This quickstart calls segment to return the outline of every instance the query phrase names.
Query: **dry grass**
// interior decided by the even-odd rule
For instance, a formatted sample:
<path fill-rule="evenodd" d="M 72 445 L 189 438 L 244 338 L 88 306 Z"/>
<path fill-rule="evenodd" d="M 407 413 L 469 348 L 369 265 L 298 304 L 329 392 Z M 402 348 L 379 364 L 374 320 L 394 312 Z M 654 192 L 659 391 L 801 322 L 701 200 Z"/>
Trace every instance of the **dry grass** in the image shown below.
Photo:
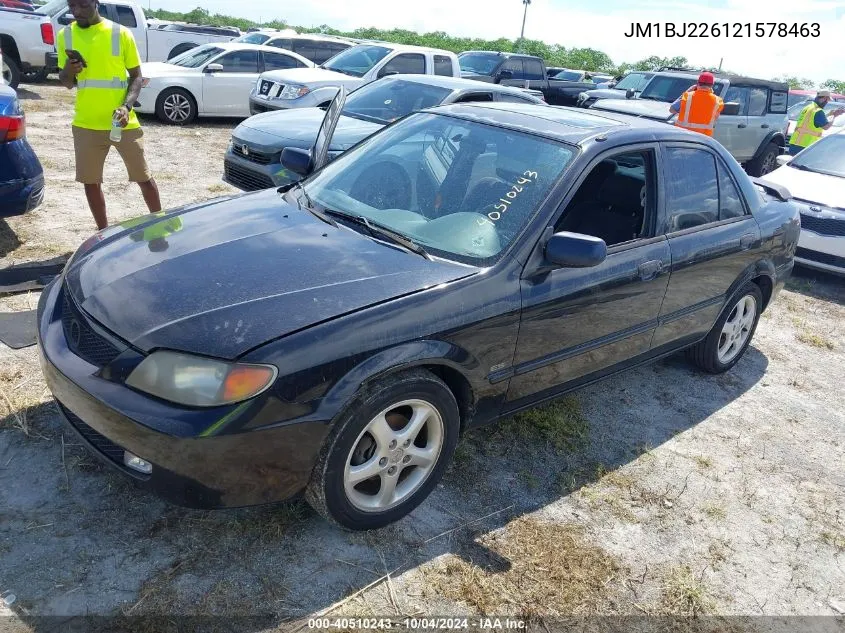
<path fill-rule="evenodd" d="M 695 578 L 688 566 L 680 566 L 672 569 L 664 579 L 662 599 L 660 609 L 664 615 L 697 616 L 712 613 L 715 609 L 715 603 L 708 594 L 700 579 Z"/>
<path fill-rule="evenodd" d="M 709 457 L 703 456 L 695 456 L 694 461 L 702 468 L 708 468 L 712 466 L 712 461 Z"/>
<path fill-rule="evenodd" d="M 523 441 L 544 441 L 559 450 L 573 451 L 585 445 L 589 435 L 589 422 L 583 414 L 578 399 L 570 396 L 540 408 L 532 409 L 503 421 L 499 425 L 500 431 Z"/>
<path fill-rule="evenodd" d="M 705 515 L 711 519 L 716 520 L 723 520 L 727 517 L 727 513 L 724 507 L 720 505 L 714 503 L 710 503 L 705 505 L 702 509 Z"/>
<path fill-rule="evenodd" d="M 825 531 L 820 534 L 820 540 L 836 549 L 840 552 L 845 552 L 845 533 L 839 532 L 840 533 Z"/>
<path fill-rule="evenodd" d="M 820 335 L 806 331 L 797 333 L 796 337 L 799 341 L 817 348 L 830 350 L 834 350 L 836 346 L 832 341 Z"/>
<path fill-rule="evenodd" d="M 618 561 L 600 548 L 586 541 L 581 529 L 575 526 L 547 523 L 531 517 L 522 517 L 509 524 L 505 530 L 486 535 L 478 541 L 508 561 L 509 567 L 502 572 L 451 556 L 445 561 L 428 568 L 426 575 L 427 584 L 440 597 L 466 604 L 479 614 L 514 615 L 520 616 L 580 614 L 597 613 L 609 597 L 609 585 L 620 576 L 622 570 Z"/>
<path fill-rule="evenodd" d="M 34 424 L 37 418 L 37 414 L 42 404 L 48 401 L 45 391 L 43 379 L 37 366 L 31 364 L 17 363 L 13 365 L 9 362 L 0 365 L 0 428 L 13 428 L 28 436 L 40 434 Z"/>
<path fill-rule="evenodd" d="M 216 184 L 208 185 L 207 190 L 211 193 L 224 193 L 229 191 L 229 187 L 227 185 L 220 183 L 214 183 Z"/>

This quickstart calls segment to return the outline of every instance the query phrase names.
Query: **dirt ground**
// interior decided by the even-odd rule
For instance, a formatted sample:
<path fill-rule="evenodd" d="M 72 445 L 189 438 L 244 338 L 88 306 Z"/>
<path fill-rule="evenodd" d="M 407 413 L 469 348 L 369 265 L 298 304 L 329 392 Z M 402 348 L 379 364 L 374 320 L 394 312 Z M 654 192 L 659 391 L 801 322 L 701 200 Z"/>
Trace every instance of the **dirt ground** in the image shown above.
<path fill-rule="evenodd" d="M 376 533 L 352 534 L 332 528 L 302 504 L 232 511 L 204 512 L 176 508 L 131 485 L 87 454 L 64 429 L 40 374 L 35 347 L 14 351 L 0 344 L 0 617 L 0 630 L 53 631 L 42 616 L 111 615 L 185 616 L 206 614 L 256 618 L 230 621 L 224 630 L 267 631 L 310 616 L 515 615 L 539 617 L 606 615 L 826 616 L 845 615 L 845 389 L 845 279 L 798 272 L 762 320 L 752 347 L 733 371 L 717 378 L 698 374 L 679 357 L 627 373 L 500 424 L 467 434 L 443 483 L 409 518 Z M 73 182 L 69 92 L 49 83 L 22 89 L 30 139 L 45 168 L 48 189 L 42 207 L 23 216 L 0 221 L 0 264 L 47 258 L 74 250 L 95 229 L 80 187 Z M 211 121 L 176 130 L 145 119 L 148 156 L 166 208 L 234 191 L 220 182 L 223 155 L 234 121 Z M 108 162 L 106 194 L 112 223 L 143 213 L 138 189 L 128 185 L 115 153 Z M 0 297 L 0 311 L 34 308 L 38 293 Z M 721 620 L 723 627 L 767 630 L 773 619 Z M 815 619 L 817 630 L 842 630 L 842 619 Z"/>

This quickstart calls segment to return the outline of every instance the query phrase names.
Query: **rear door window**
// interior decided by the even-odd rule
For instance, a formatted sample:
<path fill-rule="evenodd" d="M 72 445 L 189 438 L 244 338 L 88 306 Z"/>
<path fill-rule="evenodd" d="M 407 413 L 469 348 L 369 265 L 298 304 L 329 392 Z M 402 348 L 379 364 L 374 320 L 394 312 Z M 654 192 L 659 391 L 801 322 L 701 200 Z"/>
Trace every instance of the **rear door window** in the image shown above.
<path fill-rule="evenodd" d="M 540 80 L 544 79 L 543 68 L 542 64 L 539 60 L 529 59 L 523 60 L 525 76 L 525 79 L 532 80 Z"/>
<path fill-rule="evenodd" d="M 295 40 L 293 43 L 293 52 L 294 52 L 309 60 L 314 61 L 317 52 L 315 42 L 312 40 Z"/>
<path fill-rule="evenodd" d="M 134 10 L 131 7 L 123 5 L 115 5 L 117 21 L 119 24 L 128 28 L 137 28 L 137 22 Z"/>
<path fill-rule="evenodd" d="M 453 68 L 452 61 L 449 57 L 441 55 L 434 55 L 434 65 L 435 75 L 448 76 L 453 76 Z"/>
<path fill-rule="evenodd" d="M 524 79 L 525 75 L 523 67 L 523 61 L 519 58 L 511 58 L 506 61 L 501 70 L 512 72 L 512 79 Z"/>
<path fill-rule="evenodd" d="M 716 167 L 715 157 L 707 151 L 693 148 L 669 147 L 666 153 L 668 233 L 680 231 L 719 221 L 719 183 Z"/>
<path fill-rule="evenodd" d="M 264 62 L 264 71 L 291 69 L 294 68 L 302 67 L 303 63 L 290 55 L 288 55 L 281 53 L 275 53 L 263 52 Z"/>
<path fill-rule="evenodd" d="M 765 116 L 768 99 L 768 92 L 766 89 L 758 87 L 749 88 L 749 99 L 748 116 Z"/>

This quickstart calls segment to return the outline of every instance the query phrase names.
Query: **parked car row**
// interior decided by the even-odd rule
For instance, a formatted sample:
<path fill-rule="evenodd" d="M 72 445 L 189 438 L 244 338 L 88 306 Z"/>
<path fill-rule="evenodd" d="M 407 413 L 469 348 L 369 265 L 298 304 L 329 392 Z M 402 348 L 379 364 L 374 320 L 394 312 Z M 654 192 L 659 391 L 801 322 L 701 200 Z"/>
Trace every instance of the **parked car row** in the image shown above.
<path fill-rule="evenodd" d="M 41 205 L 44 193 L 44 180 L 42 167 L 35 153 L 26 138 L 26 119 L 14 89 L 0 81 L 0 217 L 4 217 L 22 214 Z"/>

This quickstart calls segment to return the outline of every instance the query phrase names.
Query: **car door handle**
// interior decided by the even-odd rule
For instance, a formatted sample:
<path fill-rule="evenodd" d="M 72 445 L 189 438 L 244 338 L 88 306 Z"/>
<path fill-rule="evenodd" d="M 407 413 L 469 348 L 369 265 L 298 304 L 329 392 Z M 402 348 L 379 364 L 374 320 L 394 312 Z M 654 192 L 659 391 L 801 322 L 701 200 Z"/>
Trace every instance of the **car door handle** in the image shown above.
<path fill-rule="evenodd" d="M 765 123 L 761 125 L 761 128 L 766 129 L 767 129 L 771 126 L 769 124 L 765 124 Z"/>
<path fill-rule="evenodd" d="M 747 127 L 747 124 L 742 123 L 744 124 L 738 124 L 738 128 L 742 129 Z"/>
<path fill-rule="evenodd" d="M 741 237 L 740 241 L 740 245 L 743 250 L 748 250 L 754 243 L 757 237 L 753 234 L 746 234 Z"/>
<path fill-rule="evenodd" d="M 652 260 L 643 263 L 638 266 L 638 272 L 641 279 L 646 280 L 654 278 L 663 268 L 663 263 L 659 260 Z"/>

